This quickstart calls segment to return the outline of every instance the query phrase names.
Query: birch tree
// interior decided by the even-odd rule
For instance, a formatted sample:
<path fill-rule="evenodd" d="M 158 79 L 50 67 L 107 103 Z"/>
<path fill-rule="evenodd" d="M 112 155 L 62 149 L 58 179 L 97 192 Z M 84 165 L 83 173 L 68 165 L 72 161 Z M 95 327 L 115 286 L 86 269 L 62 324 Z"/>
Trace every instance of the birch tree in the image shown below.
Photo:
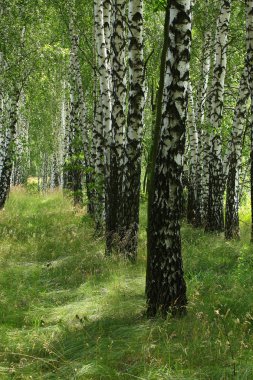
<path fill-rule="evenodd" d="M 153 316 L 160 312 L 165 315 L 171 310 L 173 314 L 183 314 L 187 303 L 186 292 L 186 286 L 184 278 L 181 250 L 180 223 L 180 211 L 182 192 L 182 181 L 183 159 L 186 125 L 187 102 L 191 37 L 191 0 L 170 0 L 169 47 L 167 56 L 163 102 L 163 111 L 161 127 L 161 131 L 157 153 L 153 184 L 154 191 L 151 206 L 148 235 L 148 255 L 146 288 L 148 309 L 148 315 Z"/>
<path fill-rule="evenodd" d="M 241 170 L 242 146 L 242 140 L 246 122 L 246 118 L 247 104 L 249 97 L 248 74 L 248 69 L 246 65 L 242 74 L 239 90 L 237 102 L 235 109 L 233 127 L 231 135 L 230 147 L 230 151 L 228 155 L 228 169 L 225 168 L 225 174 L 227 178 L 226 210 L 225 225 L 225 235 L 226 239 L 239 238 L 240 234 L 239 219 L 239 207 L 240 185 L 239 181 Z"/>
<path fill-rule="evenodd" d="M 7 119 L 8 123 L 5 129 L 5 145 L 2 164 L 0 183 L 0 210 L 4 207 L 10 188 L 11 176 L 13 164 L 14 150 L 14 141 L 16 130 L 18 102 L 19 98 L 19 92 L 13 89 L 10 95 L 10 100 L 7 107 Z"/>
<path fill-rule="evenodd" d="M 144 89 L 144 70 L 143 47 L 143 0 L 129 0 L 128 26 L 129 30 L 128 41 L 129 39 L 129 88 L 128 111 L 127 121 L 126 142 L 124 170 L 123 209 L 124 217 L 123 216 L 124 230 L 124 234 L 122 239 L 125 255 L 132 260 L 136 260 L 137 253 L 139 222 L 140 181 L 141 177 L 141 160 L 143 129 Z"/>
<path fill-rule="evenodd" d="M 223 112 L 224 98 L 224 89 L 227 61 L 227 44 L 229 25 L 231 10 L 231 0 L 223 0 L 221 4 L 221 9 L 217 24 L 217 29 L 215 45 L 215 59 L 210 100 L 210 106 L 211 110 L 210 117 L 210 124 L 212 131 L 210 139 L 211 143 L 209 167 L 209 189 L 208 208 L 206 224 L 206 230 L 219 232 L 224 230 L 224 206 L 223 204 L 224 200 L 223 195 L 224 191 L 223 180 L 222 145 L 221 138 L 221 124 Z"/>
<path fill-rule="evenodd" d="M 83 199 L 82 194 L 82 145 L 80 124 L 79 115 L 79 103 L 78 90 L 76 78 L 75 66 L 76 62 L 75 49 L 73 45 L 72 45 L 70 57 L 70 104 L 68 145 L 69 149 L 68 154 L 68 163 L 67 167 L 68 173 L 68 183 L 67 187 L 73 192 L 74 205 L 82 204 Z"/>
<path fill-rule="evenodd" d="M 251 138 L 251 158 L 250 156 L 251 162 L 251 200 L 252 222 L 252 226 L 251 239 L 253 242 L 253 116 L 252 118 L 253 112 L 253 0 L 246 0 L 246 28 L 247 50 L 247 60 L 248 76 L 250 93 L 251 101 L 251 128 L 250 132 Z"/>
<path fill-rule="evenodd" d="M 110 17 L 109 13 L 111 9 L 110 2 L 105 2 L 105 7 L 102 0 L 95 0 L 94 3 L 95 31 L 96 48 L 98 60 L 98 67 L 100 90 L 103 133 L 102 131 L 103 139 L 103 145 L 105 161 L 104 160 L 105 190 L 105 208 L 106 240 L 107 238 L 106 247 L 106 253 L 111 254 L 111 248 L 110 244 L 111 238 L 111 218 L 112 206 L 110 203 L 108 198 L 110 193 L 110 164 L 112 140 L 112 117 L 111 119 L 112 112 L 111 89 L 111 70 L 109 53 L 110 49 L 109 39 L 110 33 L 108 25 L 110 21 Z M 105 13 L 105 19 L 103 18 Z"/>
<path fill-rule="evenodd" d="M 198 132 L 196 124 L 195 110 L 193 97 L 191 84 L 189 83 L 188 91 L 189 93 L 188 121 L 189 148 L 189 161 L 188 184 L 188 198 L 187 219 L 189 223 L 195 223 L 197 204 L 197 198 L 198 172 L 197 174 L 198 166 L 199 144 Z"/>
<path fill-rule="evenodd" d="M 208 30 L 204 35 L 204 39 L 202 55 L 202 66 L 199 90 L 199 95 L 197 100 L 196 115 L 196 120 L 199 144 L 198 149 L 197 171 L 198 175 L 196 186 L 195 214 L 194 225 L 197 227 L 204 226 L 206 217 L 205 216 L 208 203 L 208 193 L 209 171 L 208 169 L 209 165 L 209 138 L 208 133 L 205 129 L 206 113 L 206 106 L 211 64 L 211 34 Z"/>
<path fill-rule="evenodd" d="M 111 206 L 110 225 L 107 229 L 107 250 L 112 252 L 112 249 L 120 250 L 119 242 L 123 227 L 122 225 L 123 213 L 122 207 L 123 201 L 123 183 L 124 161 L 124 145 L 126 129 L 126 96 L 127 92 L 125 51 L 126 43 L 126 38 L 125 34 L 126 30 L 125 24 L 126 0 L 114 0 L 113 5 L 111 47 L 111 57 L 112 67 L 111 71 L 112 77 L 112 146 L 110 160 L 110 192 L 108 200 Z"/>

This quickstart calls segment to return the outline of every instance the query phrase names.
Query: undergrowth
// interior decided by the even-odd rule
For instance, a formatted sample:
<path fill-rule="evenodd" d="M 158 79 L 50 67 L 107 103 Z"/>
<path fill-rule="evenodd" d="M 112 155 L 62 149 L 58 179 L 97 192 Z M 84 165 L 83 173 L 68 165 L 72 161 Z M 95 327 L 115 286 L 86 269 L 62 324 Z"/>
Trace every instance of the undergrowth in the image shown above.
<path fill-rule="evenodd" d="M 116 257 L 104 258 L 104 239 L 94 238 L 92 221 L 83 211 L 72 207 L 70 202 L 57 192 L 44 196 L 15 189 L 0 217 L 0 379 L 85 379 L 89 380 L 118 379 L 170 380 L 185 379 L 190 380 L 203 379 L 253 379 L 253 316 L 252 293 L 253 287 L 252 264 L 252 246 L 249 242 L 250 236 L 250 216 L 246 207 L 241 211 L 242 227 L 242 241 L 225 242 L 223 236 L 207 235 L 201 230 L 195 230 L 184 224 L 182 232 L 185 274 L 188 287 L 188 314 L 184 319 L 147 320 L 145 316 L 145 255 L 146 249 L 145 226 L 145 204 L 141 211 L 141 227 L 138 263 L 134 265 Z"/>

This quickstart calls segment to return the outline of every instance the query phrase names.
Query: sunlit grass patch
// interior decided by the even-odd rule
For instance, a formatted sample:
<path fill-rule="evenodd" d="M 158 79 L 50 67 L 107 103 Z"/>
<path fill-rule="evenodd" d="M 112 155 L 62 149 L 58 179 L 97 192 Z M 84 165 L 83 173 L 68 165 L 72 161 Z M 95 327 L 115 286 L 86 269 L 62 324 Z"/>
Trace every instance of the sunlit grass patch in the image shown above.
<path fill-rule="evenodd" d="M 104 258 L 104 239 L 94 237 L 92 219 L 81 210 L 73 208 L 70 201 L 57 192 L 46 195 L 31 195 L 20 189 L 12 193 L 4 211 L 0 215 L 0 379 L 85 379 L 89 380 L 112 379 L 195 379 L 253 379 L 252 357 L 253 353 L 252 335 L 253 327 L 252 292 L 253 287 L 252 268 L 252 248 L 249 242 L 248 210 L 242 212 L 241 218 L 247 220 L 242 225 L 242 241 L 225 242 L 222 236 L 207 235 L 202 230 L 195 230 L 184 224 L 182 231 L 184 266 L 188 289 L 188 314 L 184 319 L 176 320 L 169 317 L 166 321 L 159 319 L 148 321 L 145 315 L 146 206 L 142 203 L 140 241 L 138 263 L 134 265 L 116 257 Z"/>

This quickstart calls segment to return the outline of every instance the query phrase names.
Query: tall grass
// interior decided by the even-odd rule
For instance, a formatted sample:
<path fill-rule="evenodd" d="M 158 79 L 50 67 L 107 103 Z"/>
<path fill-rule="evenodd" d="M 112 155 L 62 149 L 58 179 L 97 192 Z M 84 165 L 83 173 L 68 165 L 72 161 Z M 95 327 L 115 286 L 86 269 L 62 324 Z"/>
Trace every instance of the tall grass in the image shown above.
<path fill-rule="evenodd" d="M 252 295 L 253 285 L 252 266 L 253 262 L 252 247 L 249 242 L 250 235 L 249 216 L 246 206 L 242 211 L 242 241 L 225 242 L 222 236 L 207 235 L 186 225 L 182 230 L 185 268 L 189 299 L 188 314 L 184 319 L 147 320 L 145 316 L 145 204 L 141 211 L 142 227 L 140 237 L 140 248 L 137 266 L 116 258 L 104 259 L 104 240 L 94 238 L 92 221 L 83 211 L 73 208 L 70 202 L 57 193 L 42 196 L 19 190 L 12 193 L 4 211 L 0 215 L 0 379 L 85 379 L 89 380 L 108 379 L 143 379 L 147 380 L 182 379 L 192 380 L 201 379 L 253 379 L 253 314 Z"/>

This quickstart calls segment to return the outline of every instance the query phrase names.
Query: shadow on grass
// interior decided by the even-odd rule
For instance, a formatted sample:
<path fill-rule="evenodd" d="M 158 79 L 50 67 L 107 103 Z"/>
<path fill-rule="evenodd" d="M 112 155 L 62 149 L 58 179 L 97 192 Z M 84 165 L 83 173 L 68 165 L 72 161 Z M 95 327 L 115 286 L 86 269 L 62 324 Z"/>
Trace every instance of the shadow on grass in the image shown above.
<path fill-rule="evenodd" d="M 223 237 L 208 235 L 184 225 L 183 237 L 185 266 L 189 297 L 189 313 L 183 320 L 160 320 L 148 321 L 144 315 L 145 309 L 144 287 L 145 283 L 145 208 L 142 204 L 142 223 L 139 260 L 136 267 L 117 258 L 105 259 L 104 254 L 103 240 L 94 240 L 91 219 L 78 211 L 74 211 L 69 202 L 54 194 L 47 197 L 29 197 L 24 194 L 14 195 L 0 219 L 0 293 L 0 316 L 2 324 L 0 328 L 0 378 L 29 379 L 85 379 L 89 380 L 112 379 L 143 379 L 147 380 L 182 379 L 253 379 L 253 370 L 250 364 L 253 349 L 251 340 L 253 328 L 251 313 L 252 303 L 250 290 L 253 285 L 250 267 L 250 250 L 246 242 L 244 252 L 239 242 L 224 243 Z"/>

